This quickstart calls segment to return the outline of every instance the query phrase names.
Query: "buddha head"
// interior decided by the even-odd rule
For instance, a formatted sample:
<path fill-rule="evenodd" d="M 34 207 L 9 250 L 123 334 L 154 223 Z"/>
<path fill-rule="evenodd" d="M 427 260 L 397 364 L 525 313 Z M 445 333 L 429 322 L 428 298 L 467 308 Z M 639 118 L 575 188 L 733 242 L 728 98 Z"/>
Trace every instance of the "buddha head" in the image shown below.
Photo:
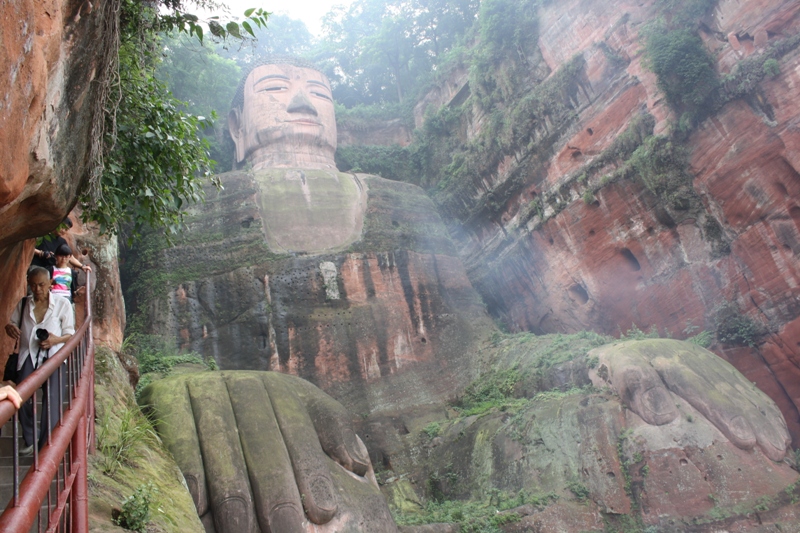
<path fill-rule="evenodd" d="M 337 135 L 333 101 L 329 82 L 323 74 L 301 59 L 279 59 L 263 62 L 252 68 L 241 81 L 232 105 L 228 121 L 229 129 L 235 144 L 235 155 L 237 163 L 248 160 L 255 170 L 271 167 L 330 169 L 335 169 L 334 157 Z"/>

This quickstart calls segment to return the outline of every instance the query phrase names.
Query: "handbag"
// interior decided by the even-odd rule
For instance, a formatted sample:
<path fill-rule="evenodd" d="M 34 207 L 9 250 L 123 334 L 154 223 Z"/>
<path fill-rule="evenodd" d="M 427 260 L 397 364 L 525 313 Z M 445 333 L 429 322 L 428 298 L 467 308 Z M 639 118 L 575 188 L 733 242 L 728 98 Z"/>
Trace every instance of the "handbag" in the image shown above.
<path fill-rule="evenodd" d="M 4 369 L 3 380 L 7 382 L 9 381 L 17 383 L 18 376 L 18 372 L 17 368 L 18 364 L 19 352 L 18 347 L 19 343 L 16 344 L 17 351 L 9 355 Z M 20 315 L 18 327 L 21 333 L 21 328 L 23 317 L 22 313 L 24 310 L 24 304 L 26 297 L 23 297 L 20 302 Z"/>

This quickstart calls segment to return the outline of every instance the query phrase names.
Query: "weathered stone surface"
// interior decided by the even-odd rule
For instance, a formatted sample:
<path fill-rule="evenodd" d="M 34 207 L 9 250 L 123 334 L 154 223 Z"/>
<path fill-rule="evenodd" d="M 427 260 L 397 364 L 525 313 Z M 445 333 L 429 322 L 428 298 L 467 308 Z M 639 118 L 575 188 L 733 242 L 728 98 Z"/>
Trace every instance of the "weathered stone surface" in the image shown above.
<path fill-rule="evenodd" d="M 102 111 L 102 105 L 98 105 L 97 90 L 113 46 L 107 44 L 103 33 L 109 2 L 44 1 L 22 0 L 0 5 L 0 96 L 0 149 L 3 155 L 0 171 L 0 268 L 5 282 L 0 294 L 0 323 L 6 324 L 13 307 L 25 290 L 24 275 L 32 256 L 33 243 L 26 240 L 53 230 L 74 205 L 78 190 L 85 177 L 89 162 L 90 136 L 94 115 Z M 11 351 L 12 344 L 6 336 L 1 336 L 0 349 L 3 357 Z"/>
<path fill-rule="evenodd" d="M 512 502 L 521 491 L 536 503 L 514 509 L 523 519 L 505 531 L 603 531 L 605 521 L 621 515 L 639 516 L 644 526 L 690 531 L 695 519 L 719 520 L 720 516 L 742 519 L 747 510 L 769 498 L 770 513 L 794 512 L 784 491 L 799 479 L 798 473 L 785 463 L 772 461 L 765 453 L 774 449 L 729 439 L 730 430 L 722 422 L 734 420 L 743 409 L 741 425 L 752 427 L 762 438 L 770 436 L 764 424 L 781 426 L 784 448 L 789 439 L 776 405 L 763 393 L 755 389 L 735 369 L 711 353 L 682 341 L 656 339 L 616 343 L 598 348 L 572 362 L 586 373 L 591 360 L 593 378 L 614 388 L 599 393 L 597 389 L 565 389 L 535 393 L 527 402 L 479 416 L 455 417 L 439 422 L 442 431 L 433 439 L 419 430 L 397 437 L 405 447 L 395 445 L 391 457 L 382 459 L 392 465 L 394 474 L 383 487 L 393 503 L 394 486 L 407 480 L 427 493 L 437 489 L 448 499 L 478 498 L 490 489 L 499 490 Z M 563 371 L 560 365 L 549 367 L 545 361 L 555 353 L 579 349 L 580 345 L 560 345 L 560 337 L 530 339 L 520 336 L 501 343 L 492 359 L 495 365 L 511 364 L 527 380 Z M 653 384 L 646 379 L 636 379 L 655 367 L 664 398 L 678 413 L 668 421 L 660 419 L 646 421 L 636 413 L 639 396 L 649 400 Z M 390 424 L 386 420 L 369 428 L 371 434 Z M 695 381 L 701 370 L 707 385 Z M 691 391 L 681 386 L 688 381 L 694 381 Z M 641 384 L 643 390 L 634 390 L 633 383 Z"/>
<path fill-rule="evenodd" d="M 476 204 L 515 181 L 515 191 L 497 212 L 481 211 L 451 227 L 460 256 L 464 259 L 470 279 L 487 303 L 489 311 L 517 331 L 568 332 L 591 329 L 614 335 L 634 324 L 643 329 L 655 326 L 679 336 L 690 325 L 713 330 L 716 308 L 728 300 L 769 331 L 752 351 L 718 345 L 713 349 L 741 370 L 780 406 L 796 445 L 800 436 L 800 355 L 797 345 L 800 340 L 800 274 L 797 259 L 800 248 L 800 168 L 796 89 L 800 84 L 800 52 L 796 49 L 781 59 L 779 76 L 763 81 L 757 97 L 732 102 L 694 131 L 687 145 L 692 148 L 691 169 L 703 209 L 693 214 L 670 213 L 659 199 L 633 180 L 603 185 L 588 203 L 583 200 L 586 188 L 573 178 L 580 168 L 609 146 L 643 110 L 656 117 L 655 133 L 664 132 L 673 117 L 657 87 L 655 76 L 642 66 L 640 28 L 653 15 L 653 3 L 615 3 L 612 10 L 602 1 L 577 1 L 543 6 L 540 10 L 539 50 L 548 68 L 554 72 L 578 53 L 583 56 L 585 80 L 571 105 L 578 119 L 550 145 L 535 148 L 551 155 L 543 166 L 530 167 L 526 151 L 503 161 L 492 175 L 481 176 L 467 196 Z M 740 60 L 800 30 L 800 6 L 795 2 L 776 0 L 741 2 L 722 0 L 705 22 L 712 32 L 701 31 L 723 74 L 731 71 Z M 528 204 L 538 197 L 550 199 L 541 216 L 530 216 Z M 718 35 L 735 36 L 724 42 Z"/>
<path fill-rule="evenodd" d="M 152 409 L 165 444 L 174 456 L 185 477 L 199 514 L 209 531 L 238 533 L 263 531 L 298 532 L 394 532 L 396 528 L 378 488 L 366 449 L 350 426 L 350 417 L 341 405 L 312 385 L 292 376 L 262 372 L 206 372 L 170 377 L 153 383 L 143 392 L 142 401 Z"/>
<path fill-rule="evenodd" d="M 223 174 L 224 191 L 209 191 L 208 202 L 190 212 L 186 239 L 157 254 L 149 266 L 167 271 L 154 278 L 168 289 L 166 297 L 153 300 L 147 318 L 152 330 L 178 338 L 183 346 L 214 357 L 223 369 L 274 369 L 305 377 L 340 399 L 356 412 L 370 412 L 445 399 L 474 378 L 472 366 L 464 357 L 478 339 L 484 338 L 493 327 L 467 277 L 430 199 L 416 186 L 358 174 L 368 193 L 360 239 L 338 253 L 294 256 L 271 249 L 269 234 L 292 225 L 267 228 L 269 222 L 280 224 L 280 218 L 268 213 L 258 196 L 263 194 L 257 172 Z M 135 293 L 136 299 L 159 287 L 146 287 Z M 130 257 L 131 265 L 141 259 Z"/>

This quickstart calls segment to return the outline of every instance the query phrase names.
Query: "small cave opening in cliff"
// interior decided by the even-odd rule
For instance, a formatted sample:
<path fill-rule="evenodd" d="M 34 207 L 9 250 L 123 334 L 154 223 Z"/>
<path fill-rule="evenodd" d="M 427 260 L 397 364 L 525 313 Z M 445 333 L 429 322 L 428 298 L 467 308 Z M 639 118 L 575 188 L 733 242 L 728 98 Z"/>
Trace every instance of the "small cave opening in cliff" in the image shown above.
<path fill-rule="evenodd" d="M 638 260 L 632 252 L 627 248 L 622 248 L 619 253 L 624 259 L 632 271 L 638 271 L 642 269 Z"/>
<path fill-rule="evenodd" d="M 576 284 L 569 288 L 569 293 L 583 305 L 587 303 L 589 299 L 588 293 L 584 287 L 579 284 Z"/>
<path fill-rule="evenodd" d="M 586 132 L 591 136 L 593 135 L 593 129 L 591 128 L 587 128 Z"/>
<path fill-rule="evenodd" d="M 800 206 L 793 206 L 793 207 L 789 209 L 789 214 L 792 219 L 797 223 L 800 224 Z"/>

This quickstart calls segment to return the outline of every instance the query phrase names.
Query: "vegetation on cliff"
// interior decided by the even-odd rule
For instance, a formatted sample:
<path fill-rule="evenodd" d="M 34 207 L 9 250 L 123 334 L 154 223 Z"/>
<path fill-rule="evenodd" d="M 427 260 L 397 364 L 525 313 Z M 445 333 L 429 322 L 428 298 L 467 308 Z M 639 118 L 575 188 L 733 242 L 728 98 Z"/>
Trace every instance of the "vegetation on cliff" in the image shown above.
<path fill-rule="evenodd" d="M 143 531 L 146 524 L 148 531 L 163 533 L 174 532 L 203 531 L 191 497 L 185 487 L 183 478 L 170 454 L 165 450 L 150 421 L 142 414 L 137 405 L 128 375 L 116 354 L 105 348 L 98 348 L 96 366 L 97 453 L 89 456 L 90 519 L 93 531 L 120 531 L 112 523 L 112 516 L 116 517 L 115 523 L 124 524 L 129 529 Z"/>
<path fill-rule="evenodd" d="M 118 26 L 109 30 L 116 33 L 118 48 L 114 74 L 106 90 L 107 102 L 104 133 L 104 151 L 101 165 L 102 173 L 94 175 L 81 198 L 84 218 L 98 223 L 102 231 L 116 232 L 124 225 L 131 235 L 138 235 L 145 225 L 164 227 L 168 235 L 176 233 L 182 221 L 183 206 L 202 200 L 202 182 L 210 178 L 213 165 L 209 152 L 209 142 L 200 135 L 201 130 L 213 127 L 213 119 L 195 115 L 182 111 L 182 105 L 155 76 L 155 69 L 161 60 L 158 32 L 174 30 L 203 39 L 203 30 L 196 16 L 186 13 L 181 0 L 165 0 L 154 4 L 125 0 L 119 0 Z M 232 22 L 223 27 L 213 18 L 208 23 L 212 36 L 242 38 L 240 24 Z M 249 10 L 241 27 L 252 34 L 252 25 L 263 26 L 267 18 L 263 11 Z M 205 7 L 213 7 L 214 3 L 201 0 L 195 4 Z M 162 5 L 170 10 L 165 15 L 157 11 Z"/>

